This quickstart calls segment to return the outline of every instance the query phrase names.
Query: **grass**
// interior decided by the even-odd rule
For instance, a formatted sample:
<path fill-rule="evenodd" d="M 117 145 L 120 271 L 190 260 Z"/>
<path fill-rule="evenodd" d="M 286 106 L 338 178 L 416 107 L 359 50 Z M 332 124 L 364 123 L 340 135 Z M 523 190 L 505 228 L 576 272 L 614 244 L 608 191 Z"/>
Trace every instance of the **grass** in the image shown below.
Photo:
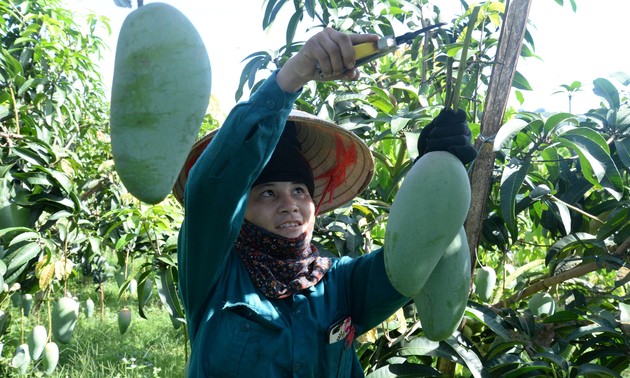
<path fill-rule="evenodd" d="M 182 377 L 187 354 L 183 327 L 175 329 L 167 312 L 162 307 L 155 288 L 152 296 L 144 309 L 147 319 L 140 318 L 136 299 L 128 300 L 127 306 L 132 310 L 132 322 L 125 334 L 120 334 L 117 321 L 118 312 L 124 303 L 123 299 L 118 299 L 117 286 L 112 282 L 105 286 L 105 299 L 102 320 L 96 287 L 90 284 L 76 290 L 82 309 L 71 340 L 68 344 L 57 343 L 60 351 L 59 364 L 51 377 Z M 18 307 L 10 306 L 9 312 L 13 318 L 8 333 L 2 340 L 4 346 L 0 359 L 0 377 L 18 377 L 17 370 L 10 367 L 12 358 L 18 345 L 25 341 L 33 327 L 39 324 L 45 325 L 49 333 L 47 309 L 43 305 L 40 310 L 35 309 L 28 317 L 22 317 Z M 41 360 L 30 364 L 26 377 L 36 377 L 44 375 L 41 366 Z M 83 310 L 85 301 L 90 296 L 95 303 L 94 315 L 88 318 Z"/>

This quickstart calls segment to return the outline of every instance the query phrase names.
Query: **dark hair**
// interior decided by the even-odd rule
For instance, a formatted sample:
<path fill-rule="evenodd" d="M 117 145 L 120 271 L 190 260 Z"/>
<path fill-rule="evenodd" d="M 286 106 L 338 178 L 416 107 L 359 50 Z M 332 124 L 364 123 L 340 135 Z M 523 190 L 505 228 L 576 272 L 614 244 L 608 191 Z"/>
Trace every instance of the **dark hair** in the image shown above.
<path fill-rule="evenodd" d="M 314 191 L 314 180 L 312 170 L 308 162 L 301 153 L 300 144 L 297 138 L 297 132 L 294 122 L 287 122 L 279 141 L 269 161 L 259 176 L 254 183 L 253 186 L 269 182 L 277 181 L 288 182 L 297 182 L 305 184 L 312 198 Z"/>

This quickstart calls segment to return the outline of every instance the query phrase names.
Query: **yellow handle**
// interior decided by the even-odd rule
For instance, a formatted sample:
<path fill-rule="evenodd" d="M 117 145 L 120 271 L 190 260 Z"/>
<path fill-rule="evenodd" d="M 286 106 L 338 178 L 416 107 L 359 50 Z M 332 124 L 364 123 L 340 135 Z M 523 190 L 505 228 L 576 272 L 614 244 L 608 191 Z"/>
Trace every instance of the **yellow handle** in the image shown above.
<path fill-rule="evenodd" d="M 369 56 L 379 52 L 379 49 L 376 41 L 372 42 L 368 42 L 355 45 L 354 44 L 355 59 L 357 60 L 362 59 Z"/>

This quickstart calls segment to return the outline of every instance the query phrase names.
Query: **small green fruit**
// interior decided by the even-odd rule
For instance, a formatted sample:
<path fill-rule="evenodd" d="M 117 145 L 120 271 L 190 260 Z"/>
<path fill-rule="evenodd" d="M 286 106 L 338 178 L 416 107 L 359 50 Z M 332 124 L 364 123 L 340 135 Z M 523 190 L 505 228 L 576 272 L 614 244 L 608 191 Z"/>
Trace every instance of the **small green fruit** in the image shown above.
<path fill-rule="evenodd" d="M 8 327 L 9 327 L 11 318 L 10 314 L 2 310 L 0 310 L 0 335 L 4 335 L 7 331 Z"/>
<path fill-rule="evenodd" d="M 43 355 L 43 367 L 46 374 L 51 375 L 54 371 L 58 363 L 59 359 L 59 349 L 56 343 L 50 342 L 45 345 Z"/>
<path fill-rule="evenodd" d="M 33 329 L 28 339 L 28 344 L 30 353 L 32 360 L 38 360 L 42 355 L 47 339 L 47 332 L 45 327 L 41 325 L 36 325 Z"/>
<path fill-rule="evenodd" d="M 475 292 L 479 297 L 482 301 L 487 302 L 491 298 L 497 279 L 495 270 L 489 266 L 485 266 L 481 268 L 476 270 L 474 278 Z"/>
<path fill-rule="evenodd" d="M 18 370 L 19 374 L 25 375 L 27 371 L 31 360 L 29 352 L 29 348 L 27 344 L 22 344 L 17 348 L 12 361 L 12 366 Z"/>
<path fill-rule="evenodd" d="M 66 297 L 62 297 L 54 305 L 51 313 L 52 327 L 52 334 L 58 342 L 65 344 L 71 340 L 74 329 L 75 328 L 79 313 L 79 303 L 72 298 Z"/>
<path fill-rule="evenodd" d="M 33 298 L 32 294 L 27 293 L 22 296 L 22 300 L 21 302 L 24 316 L 28 317 L 33 304 Z"/>
<path fill-rule="evenodd" d="M 126 332 L 129 327 L 131 322 L 132 316 L 130 309 L 129 309 L 125 307 L 118 312 L 118 324 L 120 333 L 123 334 Z"/>
<path fill-rule="evenodd" d="M 554 298 L 548 293 L 544 293 L 538 292 L 531 296 L 528 302 L 528 307 L 532 312 L 535 316 L 542 317 L 553 315 L 555 312 L 556 304 Z"/>
<path fill-rule="evenodd" d="M 18 292 L 14 292 L 11 296 L 11 302 L 14 307 L 18 308 L 18 309 L 22 307 L 22 294 Z"/>
<path fill-rule="evenodd" d="M 91 318 L 93 316 L 94 312 L 95 305 L 94 302 L 91 298 L 88 298 L 85 303 L 85 313 L 87 318 Z"/>

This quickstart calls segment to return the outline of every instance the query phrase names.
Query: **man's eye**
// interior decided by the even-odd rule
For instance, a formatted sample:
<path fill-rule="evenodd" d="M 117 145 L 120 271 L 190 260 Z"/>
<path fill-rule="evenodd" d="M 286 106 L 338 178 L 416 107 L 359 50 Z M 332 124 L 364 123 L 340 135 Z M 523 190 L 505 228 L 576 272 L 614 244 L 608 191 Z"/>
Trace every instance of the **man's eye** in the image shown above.
<path fill-rule="evenodd" d="M 261 193 L 261 196 L 266 197 L 272 197 L 273 195 L 273 191 L 269 190 L 266 190 Z"/>

